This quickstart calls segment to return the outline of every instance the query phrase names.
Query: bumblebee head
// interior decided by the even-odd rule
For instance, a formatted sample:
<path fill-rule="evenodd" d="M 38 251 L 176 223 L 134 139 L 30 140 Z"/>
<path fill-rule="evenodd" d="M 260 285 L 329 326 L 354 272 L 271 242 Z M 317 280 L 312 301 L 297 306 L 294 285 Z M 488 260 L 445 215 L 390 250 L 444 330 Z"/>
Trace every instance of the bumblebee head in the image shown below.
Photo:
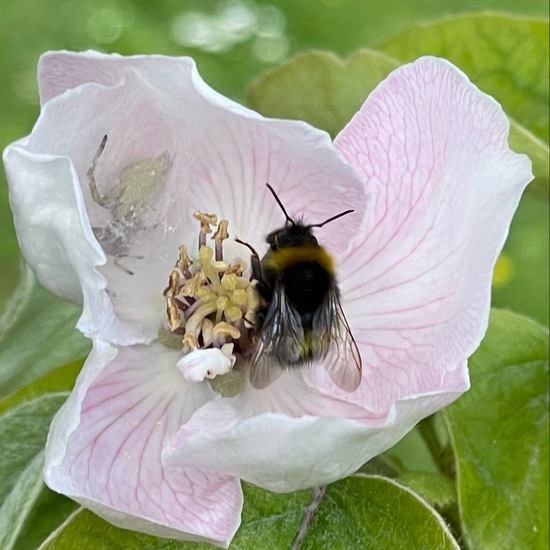
<path fill-rule="evenodd" d="M 267 182 L 266 185 L 271 192 L 286 218 L 286 222 L 284 227 L 274 231 L 269 234 L 266 239 L 272 250 L 275 250 L 286 247 L 293 247 L 307 245 L 318 245 L 318 242 L 312 231 L 312 228 L 320 227 L 336 219 L 353 212 L 352 208 L 327 219 L 322 223 L 306 225 L 299 221 L 293 220 L 288 214 L 284 206 L 274 190 Z"/>
<path fill-rule="evenodd" d="M 269 234 L 266 239 L 272 250 L 276 250 L 281 248 L 308 245 L 318 245 L 318 242 L 312 231 L 311 226 L 307 226 L 289 219 L 284 227 L 274 231 Z"/>

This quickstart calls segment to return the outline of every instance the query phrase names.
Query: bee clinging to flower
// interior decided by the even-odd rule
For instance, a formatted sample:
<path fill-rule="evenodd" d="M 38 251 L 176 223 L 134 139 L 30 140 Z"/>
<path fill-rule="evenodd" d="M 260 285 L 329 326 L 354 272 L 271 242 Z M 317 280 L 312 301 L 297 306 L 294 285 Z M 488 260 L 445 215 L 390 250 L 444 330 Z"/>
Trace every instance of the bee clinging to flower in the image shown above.
<path fill-rule="evenodd" d="M 251 265 L 253 277 L 258 281 L 256 288 L 259 298 L 259 305 L 255 313 L 256 345 L 252 359 L 251 384 L 258 389 L 266 387 L 281 374 L 284 368 L 299 367 L 322 360 L 332 380 L 343 389 L 350 392 L 356 390 L 361 381 L 362 364 L 359 351 L 342 308 L 339 289 L 336 280 L 334 260 L 325 248 L 320 245 L 312 230 L 353 212 L 346 210 L 320 223 L 307 225 L 290 217 L 273 188 L 266 184 L 286 217 L 286 224 L 281 228 L 273 231 L 266 238 L 270 248 L 261 260 L 255 250 L 248 244 L 238 240 L 252 251 Z"/>

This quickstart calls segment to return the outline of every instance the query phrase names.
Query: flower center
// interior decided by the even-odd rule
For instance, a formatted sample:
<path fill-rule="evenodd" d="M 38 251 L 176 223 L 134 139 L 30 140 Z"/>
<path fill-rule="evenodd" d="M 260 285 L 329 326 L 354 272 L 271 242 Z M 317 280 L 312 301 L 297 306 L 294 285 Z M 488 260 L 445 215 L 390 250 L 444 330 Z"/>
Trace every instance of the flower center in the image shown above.
<path fill-rule="evenodd" d="M 217 349 L 230 361 L 230 368 L 209 367 L 210 363 L 204 355 L 204 375 L 196 379 L 213 378 L 218 374 L 224 374 L 233 368 L 237 356 L 245 356 L 250 351 L 255 312 L 258 306 L 258 297 L 255 288 L 255 281 L 243 276 L 248 265 L 239 259 L 229 263 L 224 260 L 223 241 L 229 237 L 227 220 L 221 220 L 218 224 L 216 215 L 197 211 L 193 215 L 200 223 L 198 260 L 192 261 L 184 244 L 179 247 L 179 257 L 169 277 L 168 285 L 163 293 L 166 301 L 167 322 L 166 329 L 169 334 L 176 336 L 185 356 L 198 350 Z M 207 246 L 207 234 L 212 233 L 215 226 L 213 237 L 214 247 Z"/>

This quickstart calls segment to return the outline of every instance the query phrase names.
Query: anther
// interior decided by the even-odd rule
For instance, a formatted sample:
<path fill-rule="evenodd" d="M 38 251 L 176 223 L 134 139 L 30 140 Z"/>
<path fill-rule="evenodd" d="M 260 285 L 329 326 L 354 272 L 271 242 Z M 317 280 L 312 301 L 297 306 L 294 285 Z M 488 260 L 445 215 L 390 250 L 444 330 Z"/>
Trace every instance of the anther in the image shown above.
<path fill-rule="evenodd" d="M 226 322 L 222 321 L 214 325 L 213 332 L 214 337 L 218 338 L 223 337 L 229 337 L 233 339 L 238 339 L 241 335 L 240 331 L 234 326 Z"/>
<path fill-rule="evenodd" d="M 171 297 L 167 297 L 166 300 L 167 306 L 167 310 L 168 324 L 170 331 L 174 331 L 178 329 L 181 325 L 181 318 L 178 305 L 175 299 Z"/>
<path fill-rule="evenodd" d="M 180 280 L 180 276 L 177 270 L 173 270 L 170 275 L 168 285 L 163 292 L 163 296 L 168 297 L 172 297 L 178 294 L 181 289 Z"/>
<path fill-rule="evenodd" d="M 222 219 L 219 223 L 217 229 L 212 237 L 215 242 L 215 257 L 217 261 L 223 260 L 223 241 L 229 237 L 228 230 L 227 232 L 228 224 L 228 220 Z"/>
<path fill-rule="evenodd" d="M 199 251 L 202 246 L 206 246 L 206 234 L 210 233 L 212 232 L 211 225 L 215 225 L 217 222 L 217 216 L 214 214 L 209 214 L 204 212 L 198 211 L 194 211 L 193 216 L 200 222 L 199 245 Z"/>
<path fill-rule="evenodd" d="M 175 266 L 180 269 L 185 278 L 187 279 L 191 277 L 191 273 L 189 269 L 193 262 L 189 257 L 187 252 L 187 248 L 184 244 L 179 247 L 179 258 Z"/>

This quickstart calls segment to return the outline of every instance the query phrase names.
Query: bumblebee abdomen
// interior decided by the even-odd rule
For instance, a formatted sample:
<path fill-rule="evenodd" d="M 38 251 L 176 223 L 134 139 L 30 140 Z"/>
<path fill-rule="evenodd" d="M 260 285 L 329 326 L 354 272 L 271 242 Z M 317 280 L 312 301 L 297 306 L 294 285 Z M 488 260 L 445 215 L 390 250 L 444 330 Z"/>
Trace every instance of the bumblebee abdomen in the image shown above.
<path fill-rule="evenodd" d="M 332 277 L 320 264 L 313 262 L 302 262 L 286 268 L 281 275 L 281 280 L 286 294 L 289 301 L 301 315 L 306 317 L 303 321 L 309 321 L 306 314 L 313 314 L 322 304 L 331 285 Z"/>

